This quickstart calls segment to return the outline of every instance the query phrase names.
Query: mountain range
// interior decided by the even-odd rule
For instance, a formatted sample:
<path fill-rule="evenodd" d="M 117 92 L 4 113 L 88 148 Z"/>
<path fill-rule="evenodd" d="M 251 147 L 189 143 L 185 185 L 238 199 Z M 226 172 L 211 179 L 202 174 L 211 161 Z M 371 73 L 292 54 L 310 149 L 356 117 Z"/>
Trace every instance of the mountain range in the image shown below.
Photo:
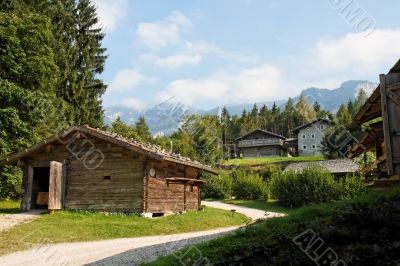
<path fill-rule="evenodd" d="M 218 106 L 209 110 L 204 110 L 189 106 L 179 102 L 167 101 L 153 106 L 140 112 L 126 107 L 116 106 L 105 107 L 105 120 L 108 125 L 119 116 L 121 120 L 128 124 L 134 124 L 140 116 L 144 116 L 151 132 L 155 135 L 170 134 L 177 130 L 180 126 L 183 117 L 193 114 L 219 114 L 224 106 Z M 377 86 L 377 84 L 366 80 L 352 80 L 342 83 L 340 87 L 335 89 L 326 89 L 311 87 L 302 91 L 312 105 L 317 100 L 322 108 L 335 113 L 341 104 L 347 103 L 349 99 L 354 100 L 359 90 L 364 89 L 369 95 Z M 231 115 L 240 115 L 245 110 L 250 111 L 253 107 L 254 103 L 246 103 L 242 104 L 225 105 Z M 274 102 L 282 109 L 288 100 L 282 100 L 259 102 L 255 103 L 260 107 L 264 104 L 270 108 Z M 299 95 L 292 97 L 294 101 L 298 100 Z"/>

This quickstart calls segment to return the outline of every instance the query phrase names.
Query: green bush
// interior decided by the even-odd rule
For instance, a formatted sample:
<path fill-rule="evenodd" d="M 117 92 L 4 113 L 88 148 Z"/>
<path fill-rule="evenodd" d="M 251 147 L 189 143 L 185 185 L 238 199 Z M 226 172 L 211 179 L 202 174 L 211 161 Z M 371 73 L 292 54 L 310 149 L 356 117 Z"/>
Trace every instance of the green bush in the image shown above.
<path fill-rule="evenodd" d="M 361 176 L 357 174 L 352 174 L 354 175 L 348 175 L 344 178 L 341 178 L 338 182 L 339 189 L 340 193 L 340 199 L 351 199 L 358 195 L 366 192 L 366 188 L 363 183 L 364 178 Z"/>
<path fill-rule="evenodd" d="M 361 178 L 354 176 L 349 176 L 336 181 L 332 174 L 328 173 L 321 169 L 315 168 L 307 168 L 298 173 L 291 172 L 274 175 L 271 180 L 270 185 L 271 194 L 284 206 L 297 207 L 312 203 L 317 203 L 328 202 L 341 199 L 349 199 L 365 191 Z"/>
<path fill-rule="evenodd" d="M 269 190 L 266 182 L 264 182 L 262 178 L 259 174 L 249 173 L 246 171 L 237 171 L 233 179 L 233 196 L 239 199 L 261 199 L 268 200 L 269 196 Z"/>
<path fill-rule="evenodd" d="M 12 199 L 19 199 L 21 195 L 22 172 L 19 168 L 10 166 L 0 167 L 0 200 L 9 198 Z"/>
<path fill-rule="evenodd" d="M 273 175 L 282 171 L 281 166 L 278 164 L 268 164 L 263 167 L 257 170 L 256 172 L 260 173 L 259 174 L 265 182 L 269 182 L 272 176 Z"/>
<path fill-rule="evenodd" d="M 202 189 L 202 198 L 225 199 L 229 198 L 231 197 L 232 185 L 232 177 L 229 172 L 223 172 L 219 174 L 221 175 L 216 176 L 211 174 L 205 174 L 203 178 L 207 183 L 206 184 Z"/>

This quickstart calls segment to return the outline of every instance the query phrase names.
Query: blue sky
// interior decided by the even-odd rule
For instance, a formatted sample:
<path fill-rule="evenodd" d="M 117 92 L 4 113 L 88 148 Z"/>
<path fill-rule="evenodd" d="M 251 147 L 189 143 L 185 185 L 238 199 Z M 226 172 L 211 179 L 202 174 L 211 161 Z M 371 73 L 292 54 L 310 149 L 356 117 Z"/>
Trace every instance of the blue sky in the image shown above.
<path fill-rule="evenodd" d="M 219 0 L 177 1 L 149 0 L 143 1 L 113 0 L 95 0 L 101 25 L 106 33 L 104 43 L 109 57 L 102 78 L 109 87 L 103 98 L 105 106 L 117 105 L 139 110 L 169 99 L 204 109 L 226 104 L 247 103 L 285 99 L 290 96 L 296 96 L 301 90 L 311 86 L 330 89 L 338 87 L 343 81 L 351 79 L 365 79 L 377 82 L 379 73 L 385 73 L 400 58 L 400 28 L 398 20 L 399 1 L 324 0 L 292 1 Z"/>

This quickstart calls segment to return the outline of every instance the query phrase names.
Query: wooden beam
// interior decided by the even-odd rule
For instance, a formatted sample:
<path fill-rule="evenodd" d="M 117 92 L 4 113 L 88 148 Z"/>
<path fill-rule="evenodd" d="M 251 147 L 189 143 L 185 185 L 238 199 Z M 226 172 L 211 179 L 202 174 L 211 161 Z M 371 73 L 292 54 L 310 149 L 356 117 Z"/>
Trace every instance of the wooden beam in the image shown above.
<path fill-rule="evenodd" d="M 384 136 L 385 140 L 386 158 L 387 169 L 388 175 L 392 175 L 393 173 L 392 149 L 391 144 L 390 119 L 389 121 L 388 108 L 387 98 L 386 85 L 386 76 L 382 74 L 380 76 L 380 81 L 381 101 L 382 109 Z"/>

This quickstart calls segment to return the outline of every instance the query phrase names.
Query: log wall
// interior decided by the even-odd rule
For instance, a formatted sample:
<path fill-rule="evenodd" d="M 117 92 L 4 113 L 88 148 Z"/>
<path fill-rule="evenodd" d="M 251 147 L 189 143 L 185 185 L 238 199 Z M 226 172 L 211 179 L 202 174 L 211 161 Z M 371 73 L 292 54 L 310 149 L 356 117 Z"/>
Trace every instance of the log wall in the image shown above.
<path fill-rule="evenodd" d="M 67 167 L 66 200 L 66 207 L 70 209 L 87 209 L 130 212 L 133 211 L 140 212 L 142 211 L 144 166 L 144 161 L 139 155 L 115 145 L 98 139 L 91 139 L 91 142 L 102 152 L 104 159 L 101 164 L 93 169 L 85 163 L 85 159 L 73 159 Z"/>
<path fill-rule="evenodd" d="M 144 205 L 145 212 L 157 213 L 172 212 L 179 212 L 189 210 L 197 210 L 199 207 L 199 187 L 181 182 L 178 183 L 174 182 L 169 182 L 165 179 L 168 177 L 181 177 L 195 179 L 198 174 L 198 169 L 191 167 L 186 167 L 182 165 L 150 160 L 147 165 L 147 169 L 154 168 L 156 173 L 154 177 L 149 176 L 145 178 L 144 187 L 144 200 L 145 198 Z"/>

